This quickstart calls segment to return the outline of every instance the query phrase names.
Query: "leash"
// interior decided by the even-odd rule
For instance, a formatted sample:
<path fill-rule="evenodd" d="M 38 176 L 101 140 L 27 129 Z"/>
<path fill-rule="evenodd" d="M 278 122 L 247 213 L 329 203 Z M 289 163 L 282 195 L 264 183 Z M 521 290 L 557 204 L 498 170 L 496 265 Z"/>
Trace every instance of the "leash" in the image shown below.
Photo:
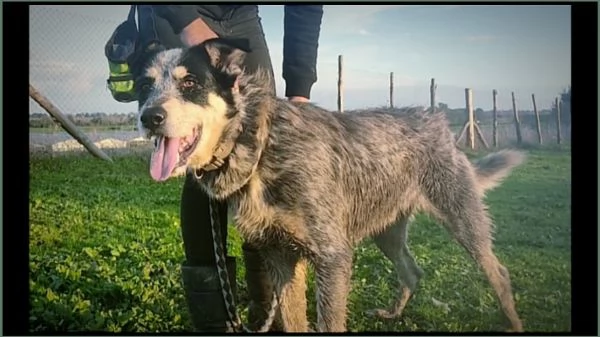
<path fill-rule="evenodd" d="M 229 319 L 226 323 L 228 329 L 234 332 L 257 332 L 262 333 L 267 332 L 272 326 L 279 303 L 279 299 L 276 292 L 273 292 L 273 296 L 268 311 L 268 315 L 263 324 L 258 330 L 254 331 L 250 329 L 242 323 L 236 309 L 236 305 L 226 264 L 226 249 L 223 244 L 220 222 L 219 206 L 216 200 L 210 198 L 209 203 L 210 222 L 213 239 L 213 247 L 222 294 Z M 234 141 L 224 143 L 217 147 L 210 163 L 202 169 L 194 170 L 194 177 L 199 180 L 205 172 L 217 169 L 221 167 L 233 149 L 234 145 Z M 242 130 L 241 126 L 234 131 L 233 138 L 237 137 Z"/>
<path fill-rule="evenodd" d="M 229 319 L 226 323 L 228 329 L 234 332 L 254 332 L 263 333 L 268 332 L 274 320 L 277 307 L 279 303 L 277 294 L 274 291 L 267 317 L 264 323 L 258 330 L 254 331 L 250 329 L 242 323 L 236 309 L 236 305 L 232 289 L 230 282 L 229 273 L 226 266 L 226 251 L 223 245 L 221 229 L 219 225 L 220 216 L 216 200 L 211 199 L 209 202 L 211 228 L 213 236 L 213 245 L 219 279 L 221 286 L 223 298 L 225 303 Z"/>

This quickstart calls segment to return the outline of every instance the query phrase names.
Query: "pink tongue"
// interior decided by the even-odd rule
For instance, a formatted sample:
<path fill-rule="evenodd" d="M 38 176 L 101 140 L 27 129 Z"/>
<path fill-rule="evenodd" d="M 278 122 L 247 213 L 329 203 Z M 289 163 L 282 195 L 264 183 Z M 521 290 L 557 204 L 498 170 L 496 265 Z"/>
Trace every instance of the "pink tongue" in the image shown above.
<path fill-rule="evenodd" d="M 157 181 L 164 181 L 168 179 L 176 165 L 179 158 L 178 151 L 180 142 L 180 138 L 176 137 L 171 138 L 169 137 L 161 137 L 159 140 L 159 144 L 152 154 L 150 166 L 150 173 L 153 179 Z"/>

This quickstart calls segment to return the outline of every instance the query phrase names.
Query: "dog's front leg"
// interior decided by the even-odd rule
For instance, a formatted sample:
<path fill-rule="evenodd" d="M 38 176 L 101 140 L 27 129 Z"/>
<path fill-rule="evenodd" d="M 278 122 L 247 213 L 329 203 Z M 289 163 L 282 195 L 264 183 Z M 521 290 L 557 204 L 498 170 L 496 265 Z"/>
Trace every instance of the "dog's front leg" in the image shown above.
<path fill-rule="evenodd" d="M 277 310 L 267 313 L 267 321 L 273 318 L 280 321 L 284 332 L 308 332 L 308 322 L 306 312 L 307 307 L 306 298 L 306 261 L 302 260 L 296 252 L 291 252 L 280 247 L 273 247 L 269 248 L 263 248 L 261 251 L 268 274 L 274 288 L 278 301 L 275 307 L 270 308 Z"/>
<path fill-rule="evenodd" d="M 282 294 L 280 300 L 280 313 L 282 317 L 282 322 L 284 326 L 284 332 L 309 332 L 309 329 L 307 315 L 307 307 L 306 292 L 307 286 L 306 282 L 307 262 L 305 259 L 299 259 L 295 267 L 293 277 L 289 283 L 283 287 Z"/>
<path fill-rule="evenodd" d="M 352 249 L 344 249 L 344 250 L 318 258 L 315 265 L 317 280 L 317 305 L 318 327 L 318 332 L 346 332 L 346 320 L 347 300 L 350 289 L 350 283 L 352 267 Z"/>

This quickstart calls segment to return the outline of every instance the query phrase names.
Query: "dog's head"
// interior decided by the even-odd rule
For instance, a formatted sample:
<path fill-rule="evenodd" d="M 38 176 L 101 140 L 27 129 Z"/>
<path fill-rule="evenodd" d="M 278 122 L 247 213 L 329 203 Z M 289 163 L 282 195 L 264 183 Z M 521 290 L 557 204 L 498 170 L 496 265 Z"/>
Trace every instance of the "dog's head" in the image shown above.
<path fill-rule="evenodd" d="M 150 171 L 152 178 L 158 181 L 163 181 L 174 175 L 182 173 L 186 168 L 199 169 L 206 167 L 213 160 L 213 156 L 225 132 L 231 132 L 230 122 L 237 112 L 235 99 L 238 88 L 238 80 L 242 73 L 242 65 L 245 54 L 248 50 L 243 41 L 218 39 L 213 39 L 187 49 L 170 49 L 158 53 L 145 69 L 145 73 L 136 83 L 139 100 L 138 128 L 149 138 L 155 136 L 155 148 L 151 158 Z"/>

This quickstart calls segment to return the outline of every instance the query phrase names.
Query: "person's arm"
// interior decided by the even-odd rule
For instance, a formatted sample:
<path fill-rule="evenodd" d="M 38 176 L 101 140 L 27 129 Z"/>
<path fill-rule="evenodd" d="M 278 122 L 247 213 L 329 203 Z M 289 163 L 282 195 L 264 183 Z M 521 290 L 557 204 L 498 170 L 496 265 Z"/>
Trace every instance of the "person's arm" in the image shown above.
<path fill-rule="evenodd" d="M 312 86 L 317 80 L 316 64 L 317 58 L 318 42 L 323 11 L 323 5 L 285 5 L 284 12 L 284 37 L 283 60 L 283 77 L 286 82 L 285 96 L 291 101 L 308 102 L 310 98 L 310 93 Z"/>
<path fill-rule="evenodd" d="M 175 33 L 179 35 L 182 42 L 185 46 L 191 46 L 199 44 L 209 39 L 219 37 L 212 29 L 211 30 L 201 18 L 196 5 L 154 5 L 153 7 L 158 15 L 162 17 L 169 22 Z"/>

